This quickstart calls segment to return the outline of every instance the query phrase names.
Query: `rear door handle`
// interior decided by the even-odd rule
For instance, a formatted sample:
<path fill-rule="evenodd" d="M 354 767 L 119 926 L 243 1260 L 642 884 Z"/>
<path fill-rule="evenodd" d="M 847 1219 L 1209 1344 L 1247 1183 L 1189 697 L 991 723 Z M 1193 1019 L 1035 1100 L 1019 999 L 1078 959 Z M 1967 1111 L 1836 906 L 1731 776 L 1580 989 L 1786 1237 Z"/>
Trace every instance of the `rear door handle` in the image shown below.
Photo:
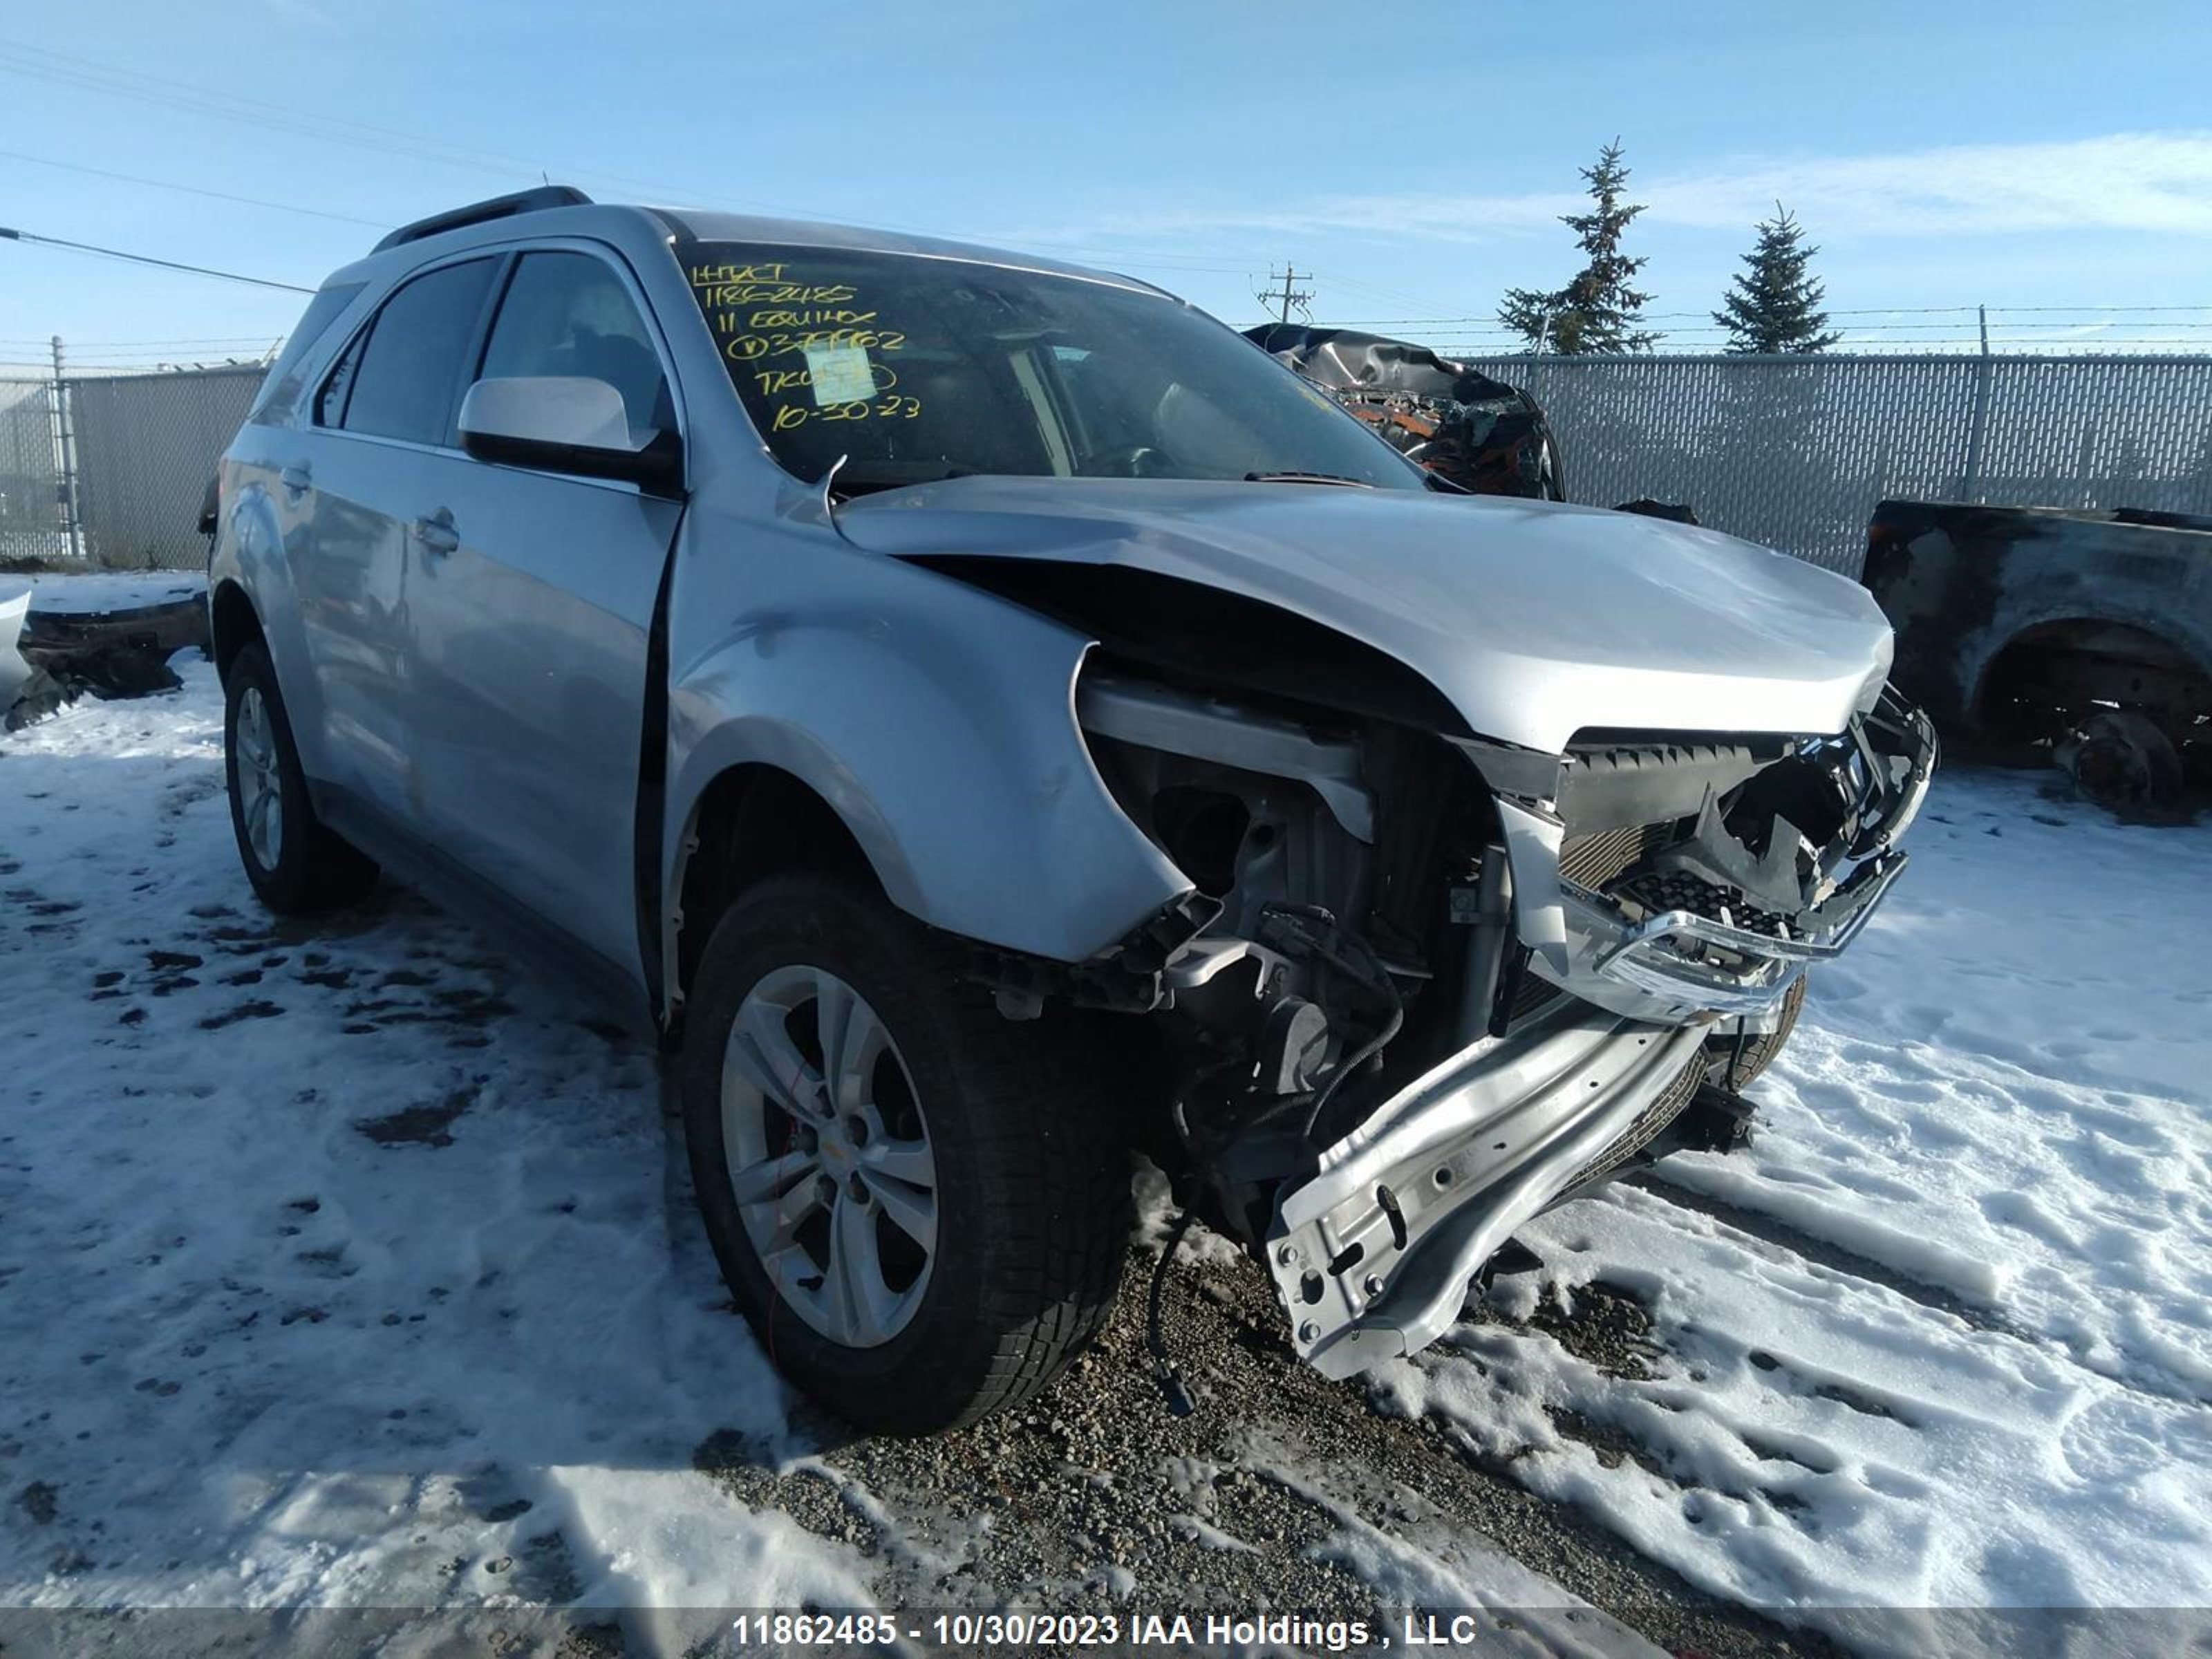
<path fill-rule="evenodd" d="M 441 556 L 451 554 L 458 549 L 460 538 L 449 508 L 441 508 L 435 514 L 417 519 L 410 527 L 412 536 L 428 554 Z"/>
<path fill-rule="evenodd" d="M 310 465 L 306 461 L 296 461 L 284 466 L 280 472 L 280 482 L 287 489 L 295 492 L 303 492 L 312 487 L 312 474 Z"/>

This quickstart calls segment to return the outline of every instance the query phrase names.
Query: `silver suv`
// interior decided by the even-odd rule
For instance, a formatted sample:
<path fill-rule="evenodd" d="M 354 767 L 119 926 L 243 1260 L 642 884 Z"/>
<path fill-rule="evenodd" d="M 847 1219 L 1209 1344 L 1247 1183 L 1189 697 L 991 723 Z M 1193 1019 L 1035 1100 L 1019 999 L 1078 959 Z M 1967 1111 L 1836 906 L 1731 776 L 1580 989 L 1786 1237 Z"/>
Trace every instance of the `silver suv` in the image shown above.
<path fill-rule="evenodd" d="M 285 913 L 344 903 L 386 866 L 514 932 L 679 1050 L 696 1199 L 727 1282 L 782 1369 L 848 1419 L 908 1432 L 964 1422 L 1040 1389 L 1101 1324 L 1122 1272 L 1133 1149 L 1168 1169 L 1185 1204 L 1265 1261 L 1297 1353 L 1334 1376 L 1423 1347 L 1457 1318 L 1469 1281 L 1528 1217 L 1674 1146 L 1730 1145 L 1748 1114 L 1737 1094 L 1787 1033 L 1808 964 L 1841 951 L 1892 884 L 1935 757 L 1927 724 L 1886 689 L 1890 630 L 1861 588 L 1778 554 L 1666 521 L 1451 491 L 1236 333 L 1146 284 L 1027 257 L 842 228 L 605 205 L 551 186 L 402 228 L 319 290 L 222 463 L 210 592 L 239 851 L 262 900 Z"/>

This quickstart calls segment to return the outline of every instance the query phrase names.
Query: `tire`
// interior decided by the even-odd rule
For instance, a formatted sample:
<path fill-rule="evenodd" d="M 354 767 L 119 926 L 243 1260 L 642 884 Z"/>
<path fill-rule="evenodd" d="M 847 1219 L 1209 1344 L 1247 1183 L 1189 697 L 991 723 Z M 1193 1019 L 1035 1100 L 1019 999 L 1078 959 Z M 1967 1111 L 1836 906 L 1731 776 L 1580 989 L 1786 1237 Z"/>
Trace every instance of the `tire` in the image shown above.
<path fill-rule="evenodd" d="M 1754 1034 L 1745 1040 L 1740 1055 L 1736 1050 L 1736 1038 L 1716 1036 L 1707 1040 L 1708 1080 L 1717 1085 L 1740 1092 L 1762 1075 L 1786 1044 L 1798 1019 L 1806 994 L 1807 977 L 1802 974 L 1784 998 L 1777 1028 L 1771 1032 Z"/>
<path fill-rule="evenodd" d="M 378 878 L 377 866 L 316 818 L 271 661 L 258 641 L 241 648 L 226 676 L 225 769 L 232 823 L 241 863 L 261 902 L 281 915 L 312 914 L 340 907 L 361 899 Z"/>
<path fill-rule="evenodd" d="M 2126 709 L 2100 709 L 2091 714 L 2062 757 L 2080 794 L 2110 811 L 2125 812 L 2133 810 L 2164 811 L 2177 805 L 2184 791 L 2186 775 L 2179 750 L 2166 732 L 2141 712 Z"/>
<path fill-rule="evenodd" d="M 701 960 L 687 1012 L 681 1065 L 684 1124 L 694 1185 L 710 1243 L 734 1297 L 776 1365 L 798 1388 L 859 1428 L 903 1436 L 948 1430 L 1038 1394 L 1095 1334 L 1113 1305 L 1131 1224 L 1128 1138 L 1089 1047 L 1045 1018 L 1007 1021 L 946 942 L 854 884 L 819 874 L 777 877 L 743 896 L 717 925 Z M 822 1091 L 824 1011 L 834 1030 L 881 1034 L 872 1065 L 845 1067 L 833 1102 Z M 762 1085 L 767 1055 L 797 1084 L 776 1095 Z M 890 1178 L 890 1169 L 918 1172 L 917 1144 L 929 1164 L 926 1186 Z M 843 1256 L 865 1266 L 840 1277 L 831 1246 L 858 1237 Z M 906 1229 L 927 1198 L 929 1245 Z M 869 1121 L 855 1134 L 848 1109 L 865 1095 Z M 741 1206 L 732 1150 L 748 1195 Z"/>

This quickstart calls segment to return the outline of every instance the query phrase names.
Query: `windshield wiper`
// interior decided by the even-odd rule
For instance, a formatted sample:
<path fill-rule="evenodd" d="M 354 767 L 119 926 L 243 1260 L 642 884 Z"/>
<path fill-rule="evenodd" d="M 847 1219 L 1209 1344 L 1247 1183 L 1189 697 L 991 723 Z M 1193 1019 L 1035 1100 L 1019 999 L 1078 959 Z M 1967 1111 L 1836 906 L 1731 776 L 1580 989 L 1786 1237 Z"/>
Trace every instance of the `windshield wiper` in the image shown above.
<path fill-rule="evenodd" d="M 1249 471 L 1243 476 L 1246 482 L 1275 483 L 1315 483 L 1370 489 L 1375 487 L 1370 482 L 1346 476 L 1319 472 L 1288 471 Z"/>

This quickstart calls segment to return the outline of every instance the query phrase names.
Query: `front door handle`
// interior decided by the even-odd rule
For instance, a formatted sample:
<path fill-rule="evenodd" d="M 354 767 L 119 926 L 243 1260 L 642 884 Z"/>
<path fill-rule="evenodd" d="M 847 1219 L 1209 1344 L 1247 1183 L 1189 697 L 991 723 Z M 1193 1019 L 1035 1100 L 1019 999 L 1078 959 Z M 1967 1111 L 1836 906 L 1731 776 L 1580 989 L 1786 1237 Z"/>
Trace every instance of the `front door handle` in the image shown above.
<path fill-rule="evenodd" d="M 296 461 L 283 467 L 280 472 L 280 482 L 289 490 L 295 492 L 304 492 L 312 486 L 312 474 L 309 464 L 304 461 Z"/>
<path fill-rule="evenodd" d="M 434 514 L 417 519 L 410 528 L 412 535 L 428 554 L 440 556 L 449 555 L 458 549 L 460 538 L 449 508 L 441 508 Z"/>

